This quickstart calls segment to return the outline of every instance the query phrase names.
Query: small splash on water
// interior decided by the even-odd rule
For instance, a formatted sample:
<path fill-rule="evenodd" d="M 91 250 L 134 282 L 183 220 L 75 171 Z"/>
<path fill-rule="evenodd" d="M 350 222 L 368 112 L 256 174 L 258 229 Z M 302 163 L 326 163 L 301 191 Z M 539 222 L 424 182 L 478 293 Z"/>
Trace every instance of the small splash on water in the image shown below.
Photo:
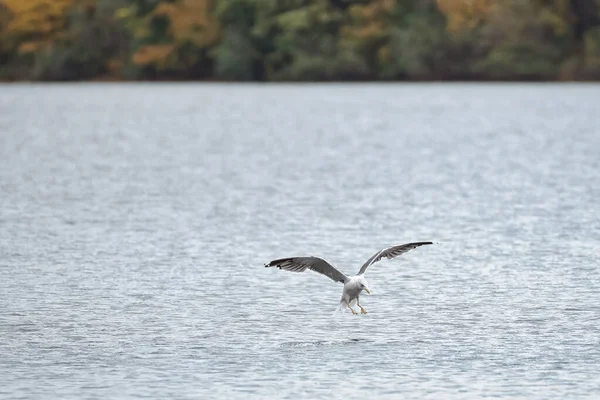
<path fill-rule="evenodd" d="M 338 305 L 332 314 L 333 316 L 347 314 L 351 314 L 351 312 L 345 302 L 341 301 L 340 301 Z M 351 306 L 353 306 L 357 303 L 356 300 L 352 300 L 350 303 Z"/>
<path fill-rule="evenodd" d="M 345 345 L 356 344 L 360 342 L 367 342 L 367 339 L 357 338 L 350 338 L 352 339 L 330 340 L 301 341 L 295 341 L 282 343 L 277 347 L 290 348 L 317 347 L 318 346 L 334 346 Z"/>

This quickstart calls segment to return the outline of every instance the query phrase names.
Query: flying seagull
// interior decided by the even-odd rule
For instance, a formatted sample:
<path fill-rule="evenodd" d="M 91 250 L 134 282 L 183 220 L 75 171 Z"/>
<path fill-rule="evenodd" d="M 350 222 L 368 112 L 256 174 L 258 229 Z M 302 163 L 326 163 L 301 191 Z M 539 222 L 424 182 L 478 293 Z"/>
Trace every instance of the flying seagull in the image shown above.
<path fill-rule="evenodd" d="M 357 275 L 353 276 L 347 276 L 323 259 L 316 257 L 297 257 L 285 258 L 274 260 L 265 265 L 265 267 L 277 267 L 284 270 L 294 272 L 303 272 L 308 269 L 318 272 L 328 277 L 334 281 L 343 283 L 344 285 L 342 297 L 340 301 L 340 305 L 345 305 L 351 310 L 353 314 L 358 314 L 352 307 L 354 300 L 360 309 L 362 314 L 366 314 L 366 309 L 359 304 L 359 297 L 363 289 L 370 295 L 368 283 L 364 276 L 368 267 L 384 258 L 391 259 L 399 256 L 419 246 L 433 244 L 432 242 L 416 242 L 406 244 L 396 245 L 380 250 L 367 260 L 360 269 Z"/>

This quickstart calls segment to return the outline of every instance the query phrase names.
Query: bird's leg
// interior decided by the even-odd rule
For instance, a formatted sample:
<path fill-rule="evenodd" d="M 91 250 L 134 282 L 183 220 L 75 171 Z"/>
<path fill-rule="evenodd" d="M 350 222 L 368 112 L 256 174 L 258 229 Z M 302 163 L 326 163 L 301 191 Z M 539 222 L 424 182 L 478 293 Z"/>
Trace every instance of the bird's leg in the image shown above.
<path fill-rule="evenodd" d="M 347 301 L 346 303 L 347 307 L 351 310 L 352 314 L 356 315 L 357 313 L 350 305 Z"/>
<path fill-rule="evenodd" d="M 366 309 L 361 306 L 358 299 L 357 300 L 357 306 L 361 309 L 361 313 L 363 314 L 367 314 L 367 313 Z"/>

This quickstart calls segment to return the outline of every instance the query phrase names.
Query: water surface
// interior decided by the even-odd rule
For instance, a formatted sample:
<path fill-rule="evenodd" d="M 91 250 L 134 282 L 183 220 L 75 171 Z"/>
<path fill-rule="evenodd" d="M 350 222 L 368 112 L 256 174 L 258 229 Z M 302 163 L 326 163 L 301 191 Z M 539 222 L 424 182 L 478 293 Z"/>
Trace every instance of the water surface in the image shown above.
<path fill-rule="evenodd" d="M 577 398 L 600 397 L 600 255 L 600 91 L 597 85 L 492 85 L 440 84 L 380 85 L 199 85 L 193 84 L 81 85 L 3 85 L 0 94 L 0 397 L 9 399 L 164 398 L 398 399 Z M 391 244 L 427 240 L 438 242 L 371 266 L 367 274 L 373 294 L 362 298 L 367 316 L 334 315 L 342 286 L 314 273 L 296 274 L 262 267 L 271 259 L 299 255 L 319 255 L 351 275 L 378 249 Z"/>

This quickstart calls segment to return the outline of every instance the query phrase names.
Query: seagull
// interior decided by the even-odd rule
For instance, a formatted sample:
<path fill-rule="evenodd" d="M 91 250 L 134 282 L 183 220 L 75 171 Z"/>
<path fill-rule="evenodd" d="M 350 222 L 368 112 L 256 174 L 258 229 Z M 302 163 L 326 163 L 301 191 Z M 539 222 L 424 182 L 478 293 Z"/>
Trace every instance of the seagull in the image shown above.
<path fill-rule="evenodd" d="M 359 298 L 360 294 L 364 290 L 369 294 L 371 294 L 368 283 L 364 276 L 368 267 L 384 258 L 391 259 L 399 256 L 415 248 L 425 245 L 434 244 L 431 242 L 415 242 L 391 246 L 379 251 L 369 258 L 361 267 L 357 275 L 353 276 L 348 276 L 341 272 L 328 262 L 318 257 L 296 257 L 277 259 L 269 262 L 265 267 L 277 267 L 280 269 L 293 272 L 303 272 L 309 269 L 322 274 L 337 282 L 344 284 L 342 297 L 340 301 L 341 306 L 345 305 L 351 310 L 354 315 L 358 314 L 352 307 L 354 300 L 360 309 L 362 314 L 367 314 L 366 309 L 360 305 Z"/>

